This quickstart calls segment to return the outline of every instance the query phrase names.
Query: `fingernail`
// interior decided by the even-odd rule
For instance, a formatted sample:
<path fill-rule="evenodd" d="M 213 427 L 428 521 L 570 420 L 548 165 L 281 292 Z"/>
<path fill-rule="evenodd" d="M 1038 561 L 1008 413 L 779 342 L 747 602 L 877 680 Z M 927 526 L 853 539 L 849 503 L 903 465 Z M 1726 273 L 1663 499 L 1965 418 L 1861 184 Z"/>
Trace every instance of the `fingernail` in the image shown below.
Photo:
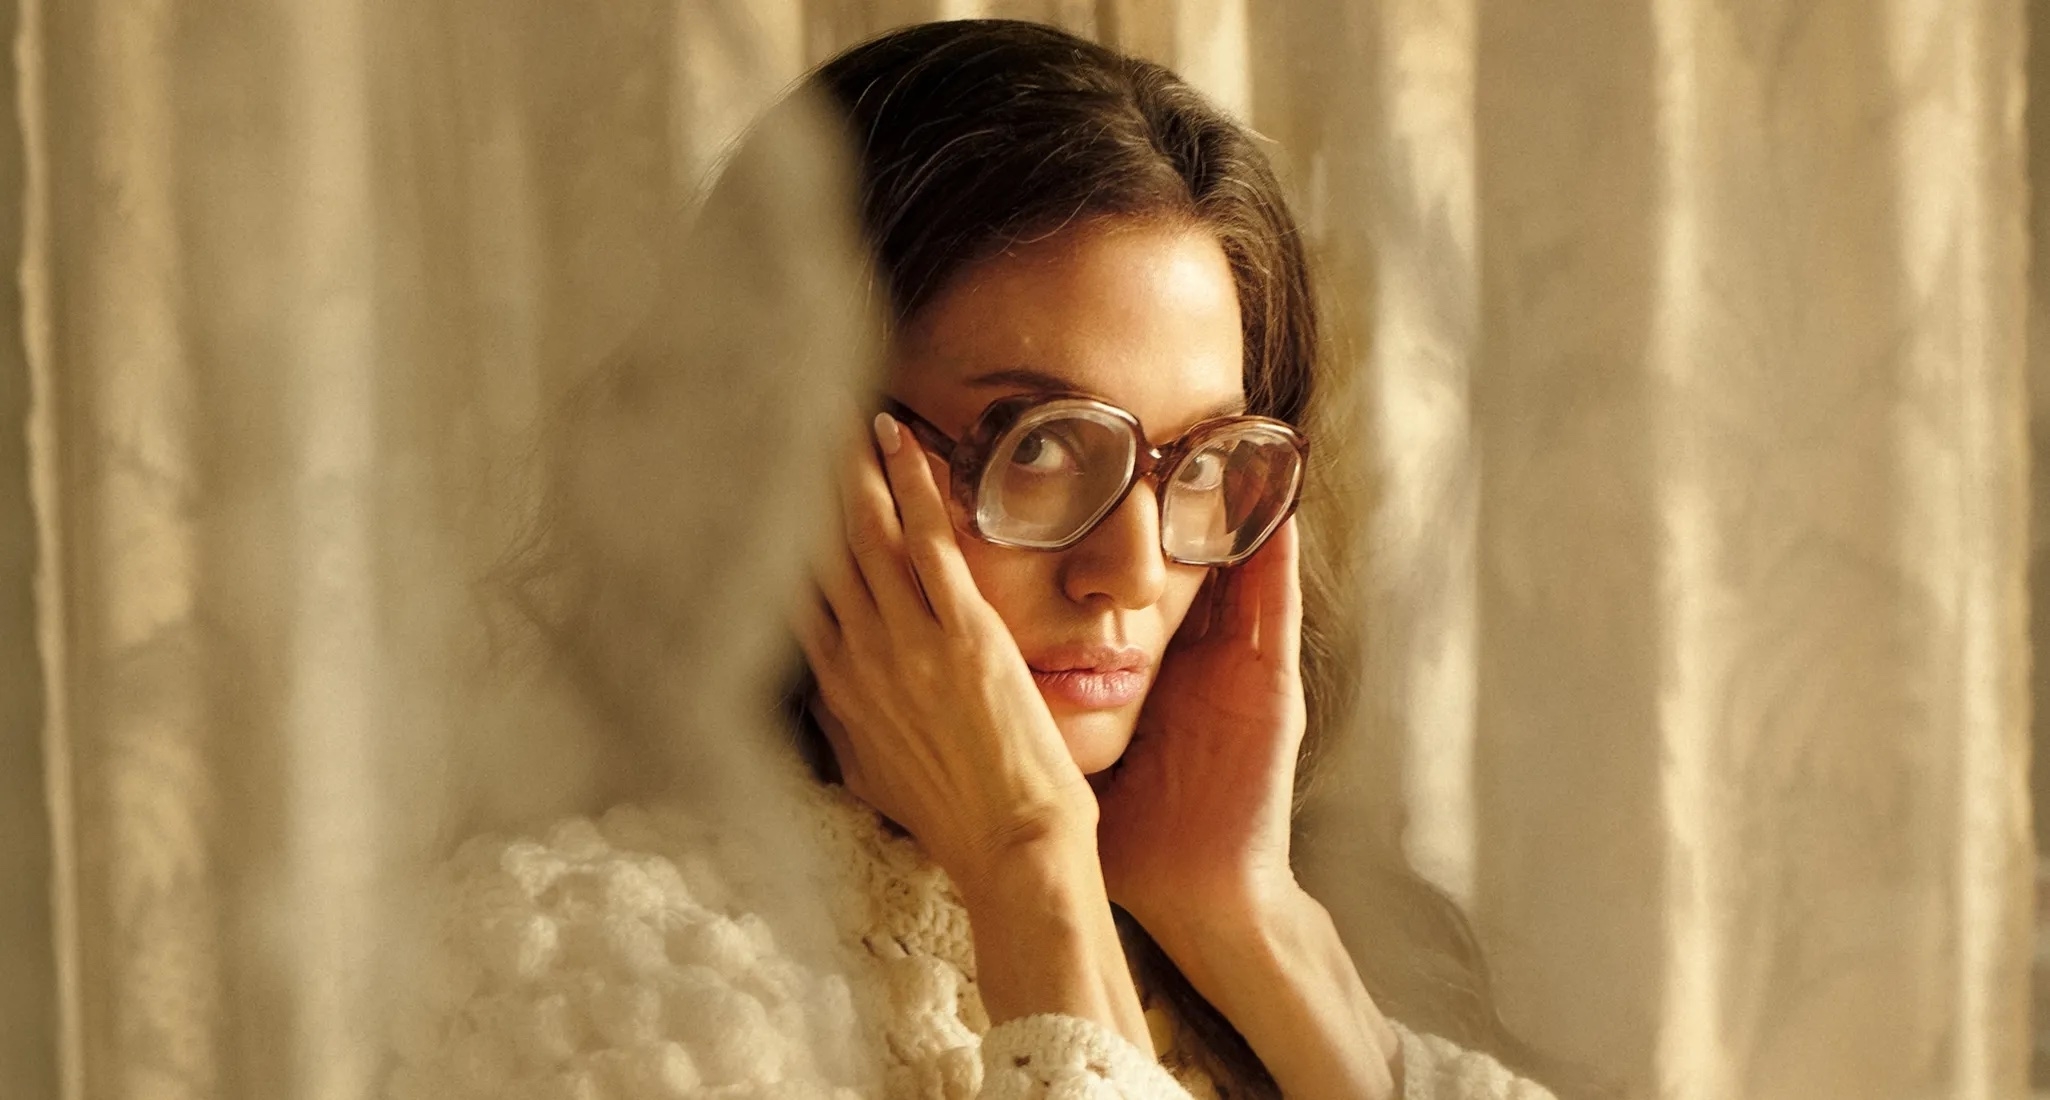
<path fill-rule="evenodd" d="M 877 413 L 874 422 L 874 432 L 879 444 L 886 455 L 894 455 L 899 450 L 901 443 L 900 429 L 896 421 L 886 413 Z"/>

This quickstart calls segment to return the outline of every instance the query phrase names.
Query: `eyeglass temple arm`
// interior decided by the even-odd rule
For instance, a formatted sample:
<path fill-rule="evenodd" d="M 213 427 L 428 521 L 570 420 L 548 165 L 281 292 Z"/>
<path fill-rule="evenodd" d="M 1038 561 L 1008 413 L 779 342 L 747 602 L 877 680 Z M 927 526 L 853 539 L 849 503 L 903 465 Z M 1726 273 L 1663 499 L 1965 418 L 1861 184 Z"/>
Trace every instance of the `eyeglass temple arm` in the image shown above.
<path fill-rule="evenodd" d="M 926 449 L 934 453 L 943 460 L 950 460 L 956 445 L 955 441 L 923 417 L 892 398 L 884 397 L 881 402 L 882 409 L 907 427 Z"/>

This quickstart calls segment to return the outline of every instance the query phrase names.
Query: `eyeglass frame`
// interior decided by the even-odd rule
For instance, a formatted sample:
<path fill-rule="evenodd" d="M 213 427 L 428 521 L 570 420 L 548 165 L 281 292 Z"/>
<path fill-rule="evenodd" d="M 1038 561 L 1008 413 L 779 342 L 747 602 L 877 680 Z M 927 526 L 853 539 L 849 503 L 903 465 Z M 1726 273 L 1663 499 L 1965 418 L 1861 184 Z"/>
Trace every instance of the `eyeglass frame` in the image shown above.
<path fill-rule="evenodd" d="M 1071 391 L 1043 391 L 1000 398 L 985 406 L 959 442 L 903 403 L 885 395 L 880 408 L 902 423 L 924 447 L 949 464 L 949 497 L 972 536 L 991 544 L 1021 549 L 1049 551 L 1066 550 L 1083 540 L 1120 507 L 1141 478 L 1154 478 L 1163 557 L 1174 563 L 1220 568 L 1234 566 L 1253 556 L 1298 509 L 1307 477 L 1310 442 L 1294 425 L 1277 418 L 1237 413 L 1204 419 L 1161 447 L 1150 445 L 1137 415 L 1090 395 Z M 1133 466 L 1123 485 L 1106 506 L 1069 537 L 1049 546 L 996 537 L 982 530 L 977 505 L 978 487 L 996 443 L 1029 412 L 1061 402 L 1079 403 L 1119 421 L 1130 432 L 1134 454 Z M 1166 548 L 1165 493 L 1158 491 L 1162 481 L 1155 473 L 1170 474 L 1208 438 L 1248 423 L 1277 429 L 1296 451 L 1297 463 L 1290 500 L 1264 533 L 1245 550 L 1223 561 L 1193 561 L 1177 556 Z"/>

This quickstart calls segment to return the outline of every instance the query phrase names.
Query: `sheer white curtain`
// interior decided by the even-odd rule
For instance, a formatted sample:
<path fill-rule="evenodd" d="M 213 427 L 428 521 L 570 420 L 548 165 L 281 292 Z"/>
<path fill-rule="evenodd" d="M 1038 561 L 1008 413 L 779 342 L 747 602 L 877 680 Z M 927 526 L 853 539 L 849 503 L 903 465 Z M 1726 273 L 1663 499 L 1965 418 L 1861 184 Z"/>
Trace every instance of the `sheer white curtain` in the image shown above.
<path fill-rule="evenodd" d="M 398 880 L 451 819 L 487 820 L 593 798 L 608 774 L 577 713 L 508 687 L 476 577 L 520 533 L 535 426 L 641 317 L 730 306 L 700 255 L 664 282 L 665 244 L 726 142 L 803 68 L 867 34 L 917 19 L 991 15 L 1049 20 L 1173 64 L 1267 135 L 1311 232 L 1352 361 L 1382 503 L 1357 549 L 1371 560 L 1363 682 L 1375 714 L 1311 817 L 1311 877 L 1345 913 L 1349 835 L 1400 827 L 1411 859 L 1469 908 L 1491 952 L 1508 1021 L 1529 1038 L 1661 1098 L 2012 1097 L 2024 1094 L 2030 898 L 2027 761 L 2024 13 L 2016 0 L 1556 0 L 1542 5 L 1458 0 L 621 0 L 612 4 L 23 0 L 0 239 L 23 254 L 21 298 L 0 300 L 10 354 L 0 405 L 28 443 L 0 447 L 0 855 L 14 888 L 0 902 L 0 1093 L 29 1097 L 363 1096 L 372 1086 Z M 704 405 L 831 389 L 864 361 L 829 354 L 684 379 Z M 799 171 L 767 197 L 761 252 L 800 255 L 828 178 Z M 678 564 L 735 584 L 736 549 L 687 542 Z M 803 521 L 788 507 L 735 536 L 756 551 Z M 835 294 L 767 261 L 790 279 L 757 310 Z M 780 424 L 789 439 L 834 415 L 822 397 Z M 712 505 L 731 481 L 681 488 Z"/>

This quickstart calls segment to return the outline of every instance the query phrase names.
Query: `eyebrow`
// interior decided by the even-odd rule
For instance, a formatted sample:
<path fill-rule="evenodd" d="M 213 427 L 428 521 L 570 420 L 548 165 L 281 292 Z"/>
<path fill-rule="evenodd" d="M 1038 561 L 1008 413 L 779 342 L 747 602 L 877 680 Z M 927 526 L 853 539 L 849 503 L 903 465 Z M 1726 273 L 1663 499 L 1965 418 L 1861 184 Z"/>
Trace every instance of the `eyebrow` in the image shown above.
<path fill-rule="evenodd" d="M 1076 392 L 1097 396 L 1070 380 L 1049 372 L 1028 367 L 1010 367 L 977 374 L 966 380 L 966 384 L 973 388 L 1017 388 L 1040 393 L 1063 392 Z M 1246 412 L 1247 402 L 1243 396 L 1237 396 L 1200 412 L 1191 422 L 1198 422 L 1216 417 L 1238 415 Z"/>

